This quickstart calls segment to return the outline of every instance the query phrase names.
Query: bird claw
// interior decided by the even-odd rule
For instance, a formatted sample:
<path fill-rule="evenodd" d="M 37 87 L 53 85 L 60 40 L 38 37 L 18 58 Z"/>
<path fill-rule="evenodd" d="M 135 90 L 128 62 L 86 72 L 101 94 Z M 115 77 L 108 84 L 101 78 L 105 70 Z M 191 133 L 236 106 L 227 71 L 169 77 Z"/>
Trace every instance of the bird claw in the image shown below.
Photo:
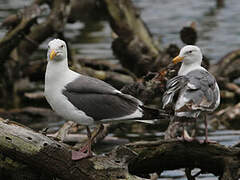
<path fill-rule="evenodd" d="M 181 136 L 183 137 L 177 137 L 177 139 L 183 142 L 190 142 L 194 141 L 194 138 L 185 137 Z"/>
<path fill-rule="evenodd" d="M 81 151 L 76 151 L 72 150 L 72 160 L 79 160 L 84 159 L 90 157 L 92 157 L 92 153 L 86 152 L 88 153 L 85 153 Z"/>
<path fill-rule="evenodd" d="M 178 140 L 185 142 L 190 142 L 195 141 L 193 140 L 195 139 L 190 136 L 189 135 L 187 132 L 188 131 L 183 130 L 183 135 L 181 137 L 177 137 Z"/>
<path fill-rule="evenodd" d="M 94 156 L 93 155 L 91 149 L 89 149 L 89 144 L 84 145 L 79 151 L 76 151 L 72 150 L 72 160 L 79 160 L 84 159 L 90 157 Z M 86 151 L 88 152 L 85 152 Z"/>
<path fill-rule="evenodd" d="M 206 139 L 204 140 L 199 140 L 199 143 L 202 144 L 217 144 L 217 141 L 213 141 Z"/>

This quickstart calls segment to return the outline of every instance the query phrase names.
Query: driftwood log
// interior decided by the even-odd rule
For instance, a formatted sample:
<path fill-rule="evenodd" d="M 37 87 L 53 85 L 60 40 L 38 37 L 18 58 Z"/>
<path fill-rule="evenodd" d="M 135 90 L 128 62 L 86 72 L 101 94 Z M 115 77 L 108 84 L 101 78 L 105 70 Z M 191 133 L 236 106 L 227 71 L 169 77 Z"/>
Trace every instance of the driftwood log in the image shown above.
<path fill-rule="evenodd" d="M 105 8 L 108 19 L 112 28 L 116 34 L 116 38 L 114 40 L 112 44 L 113 51 L 120 61 L 123 66 L 129 69 L 137 75 L 140 76 L 146 74 L 150 69 L 159 53 L 159 51 L 153 40 L 149 30 L 147 28 L 143 21 L 141 20 L 139 12 L 134 7 L 131 1 L 123 0 L 124 1 L 112 0 L 106 0 L 100 1 Z"/>
<path fill-rule="evenodd" d="M 160 176 L 162 171 L 182 168 L 186 168 L 186 174 L 189 179 L 195 179 L 190 175 L 193 168 L 201 168 L 200 173 L 212 173 L 222 180 L 229 179 L 238 179 L 240 174 L 239 165 L 239 146 L 230 148 L 216 144 L 200 144 L 196 142 L 189 143 L 171 140 L 154 142 L 143 142 L 128 144 L 124 146 L 120 146 L 104 156 L 100 155 L 81 161 L 71 161 L 71 147 L 47 137 L 43 134 L 37 133 L 27 128 L 7 120 L 0 119 L 0 179 L 14 179 L 29 175 L 33 179 L 52 179 L 56 177 L 63 179 L 139 179 L 148 178 L 149 173 L 157 172 Z M 119 69 L 113 69 L 104 63 L 96 64 L 85 61 L 83 66 L 90 66 L 86 68 L 77 66 L 73 68 L 77 71 L 96 77 L 109 82 L 119 88 L 136 80 L 135 76 L 140 77 L 150 71 L 160 71 L 160 73 L 153 74 L 149 73 L 142 81 L 124 88 L 123 91 L 138 97 L 146 103 L 155 103 L 161 106 L 161 96 L 164 91 L 166 80 L 173 75 L 164 76 L 166 70 L 162 70 L 178 52 L 178 46 L 171 45 L 164 51 L 160 51 L 153 39 L 149 30 L 141 19 L 138 11 L 130 1 L 103 0 L 99 1 L 102 6 L 114 32 L 114 39 L 112 46 L 115 55 L 119 58 L 122 65 L 131 71 L 135 75 Z M 34 81 L 42 81 L 44 70 L 44 62 L 30 62 L 28 56 L 34 52 L 40 43 L 53 34 L 61 34 L 70 12 L 71 2 L 67 0 L 56 1 L 37 0 L 29 7 L 24 10 L 22 16 L 14 16 L 15 22 L 8 33 L 0 42 L 1 51 L 0 68 L 2 75 L 0 82 L 1 87 L 0 94 L 5 97 L 0 100 L 1 105 L 5 103 L 11 93 L 12 99 L 16 99 L 13 94 L 17 90 L 13 82 L 20 78 L 27 77 Z M 238 99 L 240 87 L 232 82 L 239 77 L 239 49 L 223 57 L 218 64 L 210 67 L 210 71 L 215 75 L 219 82 L 221 89 L 225 89 L 226 98 Z M 13 119 L 29 117 L 31 119 L 58 118 L 53 115 L 41 114 L 36 116 L 34 109 L 21 111 L 9 112 Z M 238 120 L 240 107 L 238 103 L 232 110 L 226 109 L 214 117 L 217 122 L 221 117 L 225 120 L 233 118 Z M 42 11 L 38 6 L 43 3 L 48 3 L 51 12 L 44 22 L 36 25 L 36 19 Z M 41 94 L 24 94 L 32 100 L 36 97 L 44 98 Z M 9 53 L 15 61 L 9 58 Z M 34 69 L 24 68 L 30 66 Z M 237 103 L 236 100 L 231 102 Z M 94 8 L 98 7 L 94 4 Z M 174 67 L 170 70 L 178 68 Z"/>
<path fill-rule="evenodd" d="M 62 143 L 56 141 L 40 133 L 37 133 L 30 129 L 23 126 L 7 120 L 0 119 L 0 153 L 2 157 L 0 163 L 0 167 L 4 167 L 8 170 L 14 172 L 29 169 L 41 174 L 49 179 L 53 177 L 57 177 L 64 180 L 93 179 L 110 179 L 118 180 L 116 179 L 140 180 L 144 178 L 149 178 L 149 174 L 156 172 L 160 175 L 165 170 L 170 170 L 182 168 L 194 169 L 195 168 L 200 168 L 202 173 L 211 173 L 223 180 L 237 180 L 240 176 L 240 157 L 239 159 L 240 149 L 237 147 L 227 147 L 217 144 L 201 144 L 198 142 L 184 142 L 173 140 L 168 141 L 146 142 L 138 142 L 129 144 L 115 148 L 110 153 L 103 155 L 97 155 L 93 157 L 79 161 L 71 161 L 71 147 Z"/>
<path fill-rule="evenodd" d="M 40 0 L 35 0 L 30 6 L 22 10 L 19 16 L 19 18 L 15 18 L 16 23 L 14 24 L 15 26 L 11 27 L 6 35 L 1 39 L 0 44 L 0 52 L 1 58 L 0 62 L 1 66 L 0 70 L 1 74 L 0 83 L 1 84 L 0 95 L 2 97 L 0 101 L 5 107 L 13 106 L 18 103 L 16 101 L 17 97 L 15 83 L 22 78 L 22 69 L 28 65 L 29 61 L 29 57 L 38 47 L 44 40 L 56 33 L 62 32 L 68 16 L 70 10 L 70 6 L 69 1 L 63 0 L 55 0 L 51 2 L 51 11 L 48 17 L 41 23 L 37 24 L 37 18 L 42 14 L 42 10 L 40 6 L 44 3 L 48 3 L 48 1 Z M 12 105 L 4 103 L 6 102 L 13 102 Z M 7 101 L 5 100 L 12 98 L 11 100 Z"/>
<path fill-rule="evenodd" d="M 231 129 L 240 129 L 239 118 L 240 120 L 240 103 L 237 104 L 233 106 L 234 105 L 231 105 L 227 106 L 227 107 L 220 110 L 216 113 L 215 112 L 213 119 L 212 117 L 211 123 L 216 129 L 221 125 L 223 125 L 228 128 Z"/>
<path fill-rule="evenodd" d="M 122 69 L 115 70 L 109 69 L 110 66 L 104 63 L 101 65 L 84 61 L 83 67 L 73 66 L 76 71 L 104 80 L 118 88 L 131 84 L 136 80 L 135 75 L 139 77 L 146 74 L 150 71 L 160 72 L 168 65 L 172 58 L 177 54 L 179 50 L 177 46 L 171 45 L 164 51 L 160 51 L 147 27 L 140 16 L 139 10 L 135 8 L 131 1 L 111 1 L 105 0 L 103 1 L 90 1 L 85 3 L 90 3 L 93 9 L 100 7 L 101 11 L 105 10 L 105 13 L 115 34 L 112 45 L 113 51 L 120 60 L 122 65 L 132 72 L 130 73 Z M 54 1 L 50 2 L 46 0 L 35 0 L 31 5 L 23 10 L 21 16 L 9 19 L 15 19 L 14 25 L 5 36 L 0 43 L 2 58 L 10 54 L 17 58 L 17 61 L 11 60 L 4 58 L 1 62 L 9 61 L 5 65 L 0 68 L 2 76 L 0 80 L 1 86 L 0 94 L 2 97 L 2 105 L 7 98 L 12 97 L 13 104 L 8 104 L 4 107 L 18 107 L 22 99 L 20 99 L 16 102 L 18 90 L 14 83 L 24 77 L 29 77 L 31 81 L 41 81 L 44 76 L 45 66 L 45 61 L 30 61 L 28 57 L 35 51 L 40 43 L 50 36 L 61 33 L 70 14 L 71 6 L 84 8 L 87 4 L 71 3 L 68 1 Z M 232 86 L 231 82 L 239 76 L 238 64 L 239 51 L 234 51 L 222 59 L 218 65 L 210 68 L 210 69 L 220 82 L 221 89 L 224 89 L 223 98 L 230 99 L 236 99 L 239 93 L 239 89 L 236 85 Z M 145 102 L 159 104 L 159 101 L 155 102 L 156 98 L 160 99 L 164 89 L 166 80 L 173 76 L 176 72 L 171 75 L 168 75 L 157 82 L 156 80 L 146 82 L 142 82 L 130 85 L 131 93 L 125 88 L 124 92 L 129 93 L 139 98 Z M 42 10 L 40 5 L 46 3 L 51 8 L 51 12 L 42 23 L 36 24 L 36 18 L 41 14 Z M 197 31 L 191 27 L 186 28 L 191 29 L 191 33 L 187 30 L 188 40 L 182 40 L 186 43 L 195 43 L 197 39 L 196 35 Z M 181 32 L 181 39 L 187 38 L 184 28 Z M 6 39 L 10 39 L 9 41 L 14 43 L 10 43 L 11 47 L 2 42 Z M 12 47 L 16 47 L 18 53 L 8 53 L 15 49 Z M 170 71 L 177 69 L 178 66 L 170 69 Z M 55 20 L 62 17 L 60 22 Z M 104 70 L 99 69 L 98 67 L 104 67 Z M 15 36 L 20 38 L 13 40 Z M 23 29 L 24 32 L 17 31 Z M 84 68 L 86 66 L 89 68 Z"/>

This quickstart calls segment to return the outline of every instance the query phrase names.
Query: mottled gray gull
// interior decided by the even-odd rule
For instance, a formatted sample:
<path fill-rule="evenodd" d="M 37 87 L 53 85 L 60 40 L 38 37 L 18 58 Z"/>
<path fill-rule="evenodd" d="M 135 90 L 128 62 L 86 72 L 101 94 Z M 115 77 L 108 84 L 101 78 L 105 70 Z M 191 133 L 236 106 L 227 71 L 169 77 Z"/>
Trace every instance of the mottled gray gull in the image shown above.
<path fill-rule="evenodd" d="M 205 113 L 214 111 L 218 107 L 220 103 L 220 93 L 218 85 L 213 75 L 210 74 L 206 69 L 201 66 L 202 58 L 202 54 L 200 48 L 196 46 L 188 45 L 182 48 L 179 55 L 173 59 L 173 63 L 175 64 L 179 62 L 182 62 L 180 69 L 177 76 L 171 79 L 167 82 L 166 89 L 167 89 L 163 96 L 163 108 L 175 103 L 174 112 L 175 117 L 186 118 L 192 118 L 196 119 L 199 118 L 199 115 L 202 114 L 204 118 L 205 122 L 205 142 L 208 142 L 208 136 L 207 121 Z M 183 139 L 187 140 L 183 134 Z"/>
<path fill-rule="evenodd" d="M 103 128 L 102 123 L 113 122 L 121 122 L 127 120 L 143 119 L 145 112 L 145 107 L 142 107 L 143 103 L 139 100 L 129 95 L 122 93 L 110 85 L 100 80 L 77 73 L 69 69 L 67 55 L 67 48 L 65 42 L 59 39 L 54 39 L 48 43 L 48 52 L 47 56 L 48 62 L 45 77 L 45 96 L 52 109 L 59 115 L 68 120 L 72 120 L 87 127 L 88 139 L 88 143 L 79 151 L 72 151 L 72 159 L 75 160 L 85 158 L 92 155 L 91 148 L 92 141 L 101 130 Z M 88 126 L 98 124 L 99 131 L 92 136 Z"/>

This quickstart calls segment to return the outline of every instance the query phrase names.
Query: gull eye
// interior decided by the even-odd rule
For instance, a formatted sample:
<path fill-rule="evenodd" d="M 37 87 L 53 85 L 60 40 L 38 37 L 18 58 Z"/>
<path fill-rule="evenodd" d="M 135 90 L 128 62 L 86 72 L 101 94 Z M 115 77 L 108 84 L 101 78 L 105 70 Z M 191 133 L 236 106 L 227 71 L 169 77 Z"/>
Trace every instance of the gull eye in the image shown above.
<path fill-rule="evenodd" d="M 63 45 L 59 46 L 62 48 L 65 46 Z"/>
<path fill-rule="evenodd" d="M 48 46 L 48 50 L 50 48 L 49 44 Z"/>
<path fill-rule="evenodd" d="M 187 52 L 190 53 L 188 54 L 192 53 L 192 50 L 191 50 Z"/>

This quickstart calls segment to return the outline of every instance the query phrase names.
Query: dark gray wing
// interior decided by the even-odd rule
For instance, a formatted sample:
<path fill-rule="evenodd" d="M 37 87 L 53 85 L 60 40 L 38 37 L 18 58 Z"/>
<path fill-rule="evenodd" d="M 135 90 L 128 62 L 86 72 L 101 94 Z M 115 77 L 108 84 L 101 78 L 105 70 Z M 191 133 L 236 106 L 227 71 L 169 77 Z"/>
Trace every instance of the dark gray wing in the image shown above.
<path fill-rule="evenodd" d="M 81 76 L 65 86 L 65 88 L 62 92 L 75 107 L 80 110 L 85 112 L 89 116 L 96 120 L 120 118 L 129 115 L 133 113 L 138 109 L 142 102 L 131 96 L 123 94 L 118 92 L 115 88 L 108 84 L 100 80 L 93 78 L 85 76 Z"/>
<path fill-rule="evenodd" d="M 173 78 L 168 81 L 166 86 L 166 90 L 162 98 L 163 105 L 163 109 L 165 109 L 165 107 L 172 103 L 173 103 L 173 99 L 174 97 L 179 91 L 180 90 L 187 84 L 187 78 L 183 76 L 177 76 Z"/>
<path fill-rule="evenodd" d="M 203 111 L 212 111 L 216 109 L 219 104 L 219 91 L 218 86 L 215 79 L 209 72 L 202 70 L 194 70 L 185 75 L 188 80 L 188 81 L 187 85 L 183 88 L 181 89 L 175 108 L 175 112 L 194 111 L 198 110 Z"/>
<path fill-rule="evenodd" d="M 81 75 L 78 78 L 71 82 L 66 85 L 66 88 L 73 92 L 88 93 L 103 93 L 112 94 L 116 93 L 116 89 L 109 84 L 101 80 L 87 76 Z"/>

